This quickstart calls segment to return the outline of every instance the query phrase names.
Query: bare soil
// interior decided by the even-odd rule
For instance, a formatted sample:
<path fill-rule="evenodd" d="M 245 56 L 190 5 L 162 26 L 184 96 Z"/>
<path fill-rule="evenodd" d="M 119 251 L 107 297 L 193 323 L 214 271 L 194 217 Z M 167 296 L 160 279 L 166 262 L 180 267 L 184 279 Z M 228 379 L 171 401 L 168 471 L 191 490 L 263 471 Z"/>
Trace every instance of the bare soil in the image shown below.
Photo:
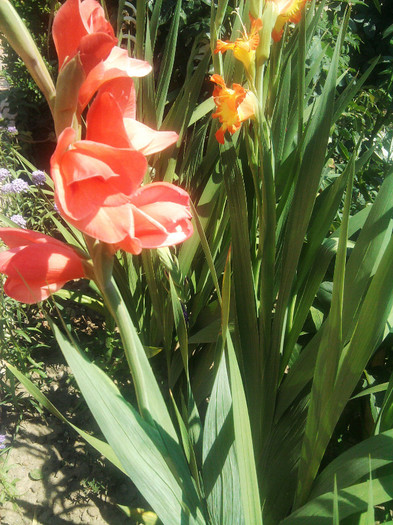
<path fill-rule="evenodd" d="M 7 494 L 6 501 L 0 509 L 0 524 L 5 525 L 41 524 L 46 525 L 81 524 L 107 525 L 136 524 L 135 519 L 130 519 L 117 507 L 117 503 L 131 507 L 139 507 L 142 503 L 133 484 L 111 465 L 106 464 L 103 458 L 79 437 L 77 433 L 64 423 L 48 413 L 40 414 L 32 409 L 21 415 L 11 404 L 1 406 L 0 434 L 5 434 L 7 450 L 0 456 L 0 491 Z M 45 393 L 63 414 L 67 414 L 70 404 L 74 408 L 80 401 L 66 382 L 67 371 L 64 366 L 56 366 L 52 373 L 58 373 L 60 379 L 51 383 L 50 392 Z M 96 430 L 95 424 L 87 410 L 82 407 L 81 412 L 74 423 L 85 430 Z"/>

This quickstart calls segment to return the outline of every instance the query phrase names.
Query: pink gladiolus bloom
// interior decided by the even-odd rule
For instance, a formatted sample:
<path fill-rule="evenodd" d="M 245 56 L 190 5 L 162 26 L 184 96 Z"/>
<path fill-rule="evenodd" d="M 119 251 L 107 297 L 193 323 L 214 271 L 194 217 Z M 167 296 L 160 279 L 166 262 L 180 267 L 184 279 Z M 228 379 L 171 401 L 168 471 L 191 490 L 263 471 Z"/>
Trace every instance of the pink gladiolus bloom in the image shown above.
<path fill-rule="evenodd" d="M 62 288 L 67 281 L 86 277 L 83 265 L 83 260 L 74 249 L 62 242 L 40 233 L 33 231 L 14 228 L 0 228 L 0 238 L 10 249 L 6 251 L 0 251 L 0 272 L 6 274 L 7 278 L 4 288 L 6 294 L 18 301 L 30 304 L 41 301 L 47 298 L 53 293 Z"/>
<path fill-rule="evenodd" d="M 134 114 L 132 96 L 127 90 L 119 92 L 122 105 L 118 104 L 112 93 L 103 88 L 98 94 L 87 114 L 86 140 L 75 141 L 75 131 L 68 127 L 60 136 L 56 150 L 51 160 L 51 174 L 55 184 L 55 202 L 61 214 L 72 224 L 90 236 L 112 245 L 114 249 L 121 248 L 132 253 L 139 253 L 142 249 L 173 245 L 183 241 L 192 234 L 188 194 L 182 189 L 168 183 L 156 183 L 140 187 L 147 168 L 146 158 L 137 150 L 125 127 L 126 114 Z M 138 123 L 138 143 L 144 153 L 158 151 L 177 140 L 177 135 L 172 132 L 157 132 Z"/>

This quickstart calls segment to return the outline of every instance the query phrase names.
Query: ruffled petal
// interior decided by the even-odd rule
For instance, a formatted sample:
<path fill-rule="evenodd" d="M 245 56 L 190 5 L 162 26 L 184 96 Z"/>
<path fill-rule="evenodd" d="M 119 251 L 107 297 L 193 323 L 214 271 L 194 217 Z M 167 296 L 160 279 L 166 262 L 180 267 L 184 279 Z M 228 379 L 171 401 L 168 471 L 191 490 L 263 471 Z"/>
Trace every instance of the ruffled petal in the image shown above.
<path fill-rule="evenodd" d="M 135 235 L 140 241 L 142 248 L 155 248 L 175 245 L 184 241 L 192 235 L 193 231 L 191 223 L 188 219 L 183 219 L 166 223 L 167 228 L 158 220 L 152 215 L 148 213 L 143 209 L 134 209 L 135 225 Z M 150 213 L 155 214 L 158 218 L 162 217 L 162 212 L 163 206 L 159 204 L 150 208 Z"/>
<path fill-rule="evenodd" d="M 105 206 L 112 207 L 127 204 L 129 200 L 127 196 L 121 192 L 122 188 L 119 177 L 114 177 L 109 184 L 97 178 L 90 179 L 79 183 L 75 183 L 70 186 L 67 192 L 67 209 L 70 216 L 77 220 L 81 220 L 93 214 L 96 214 L 98 209 Z"/>
<path fill-rule="evenodd" d="M 83 0 L 80 6 L 80 11 L 82 19 L 84 20 L 89 32 L 104 32 L 114 36 L 114 32 L 112 27 L 110 23 L 105 16 L 105 12 L 101 5 L 95 0 Z"/>
<path fill-rule="evenodd" d="M 118 41 L 113 37 L 104 33 L 94 33 L 84 36 L 79 43 L 78 50 L 80 58 L 85 74 L 88 75 L 90 71 L 109 56 L 111 51 Z"/>
<path fill-rule="evenodd" d="M 128 197 L 136 191 L 142 181 L 147 168 L 147 161 L 141 153 L 130 149 L 121 149 L 90 141 L 83 141 L 72 142 L 75 137 L 75 131 L 68 127 L 59 137 L 57 147 L 51 159 L 51 175 L 55 185 L 55 201 L 61 214 L 68 220 L 77 221 L 96 214 L 100 206 L 120 206 L 128 202 Z"/>
<path fill-rule="evenodd" d="M 130 149 L 122 148 L 115 148 L 108 145 L 86 140 L 75 142 L 74 145 L 75 151 L 81 154 L 92 158 L 109 166 L 113 174 L 125 178 L 124 183 L 129 185 L 129 189 L 128 194 L 133 193 L 140 185 L 143 179 L 147 169 L 147 163 L 146 159 L 142 153 Z M 84 170 L 83 166 L 75 165 L 75 177 L 79 177 L 77 173 L 79 169 Z M 105 178 L 103 173 L 101 178 Z"/>

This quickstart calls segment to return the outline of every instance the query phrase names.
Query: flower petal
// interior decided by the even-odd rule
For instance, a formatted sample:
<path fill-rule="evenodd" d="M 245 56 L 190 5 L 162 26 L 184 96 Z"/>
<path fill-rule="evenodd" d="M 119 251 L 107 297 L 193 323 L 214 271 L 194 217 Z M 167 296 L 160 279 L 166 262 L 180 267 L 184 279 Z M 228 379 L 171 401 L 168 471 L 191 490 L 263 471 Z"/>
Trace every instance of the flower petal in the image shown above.
<path fill-rule="evenodd" d="M 104 10 L 97 0 L 83 0 L 80 6 L 80 12 L 81 16 L 88 28 L 89 32 L 105 32 L 109 34 L 114 36 L 114 32 L 110 22 L 106 20 L 105 14 Z"/>
<path fill-rule="evenodd" d="M 0 228 L 1 238 L 13 247 L 6 251 L 0 252 L 0 272 L 8 276 L 3 290 L 11 297 L 22 302 L 33 303 L 45 299 L 51 293 L 59 289 L 69 280 L 78 279 L 85 276 L 82 259 L 73 248 L 57 240 L 25 229 L 21 236 L 18 229 Z"/>
<path fill-rule="evenodd" d="M 50 284 L 59 281 L 66 281 L 84 276 L 83 268 L 80 256 L 70 247 L 63 243 L 59 244 L 49 242 L 41 245 L 36 244 L 16 247 L 7 251 L 13 256 L 5 265 L 3 260 L 1 266 L 1 271 L 6 274 L 9 278 L 23 278 L 27 282 L 39 282 L 45 284 Z"/>
<path fill-rule="evenodd" d="M 135 228 L 135 235 L 141 242 L 142 248 L 154 248 L 173 245 L 182 242 L 191 236 L 193 232 L 191 221 L 191 215 L 189 209 L 189 196 L 184 190 L 169 183 L 153 183 L 143 187 L 132 197 L 131 201 L 134 206 Z"/>
<path fill-rule="evenodd" d="M 85 36 L 80 40 L 78 48 L 79 56 L 86 76 L 95 67 L 108 57 L 118 41 L 111 36 L 104 33 L 95 33 L 93 34 L 89 34 Z"/>
<path fill-rule="evenodd" d="M 133 79 L 129 77 L 122 77 L 120 78 L 116 78 L 105 83 L 101 87 L 97 96 L 98 97 L 100 93 L 107 92 L 111 93 L 114 97 L 121 110 L 122 116 L 125 117 L 135 119 L 136 117 L 136 94 Z"/>
<path fill-rule="evenodd" d="M 126 132 L 133 148 L 139 151 L 145 155 L 148 155 L 156 153 L 174 144 L 178 139 L 178 134 L 172 131 L 157 131 L 150 128 L 139 121 L 129 118 L 125 118 L 124 123 Z"/>
<path fill-rule="evenodd" d="M 80 14 L 79 8 L 80 4 L 80 0 L 67 0 L 60 8 L 55 17 L 53 22 L 52 33 L 58 57 L 59 65 L 59 69 L 62 67 L 64 62 L 67 57 L 70 58 L 76 54 L 80 39 L 88 33 L 86 26 Z M 70 23 L 72 23 L 72 28 L 70 28 Z"/>
<path fill-rule="evenodd" d="M 11 297 L 17 301 L 28 304 L 33 304 L 45 300 L 53 293 L 54 293 L 63 287 L 67 281 L 63 282 L 53 283 L 50 285 L 41 286 L 40 283 L 32 283 L 28 285 L 21 279 L 7 279 L 7 280 L 4 286 L 4 292 L 10 297 Z"/>
<path fill-rule="evenodd" d="M 82 111 L 84 109 L 96 91 L 105 83 L 116 78 L 127 77 L 141 77 L 146 75 L 151 72 L 152 68 L 148 62 L 136 59 L 130 58 L 125 50 L 115 46 L 112 50 L 107 58 L 95 66 L 88 74 L 79 91 L 79 104 Z"/>
<path fill-rule="evenodd" d="M 127 194 L 133 193 L 140 185 L 143 179 L 147 169 L 147 163 L 146 159 L 142 153 L 130 149 L 122 148 L 117 148 L 104 144 L 86 140 L 82 140 L 74 143 L 74 150 L 83 155 L 88 156 L 100 163 L 104 163 L 109 166 L 114 176 L 117 175 L 124 178 L 124 184 L 128 185 L 130 189 Z M 80 163 L 74 166 L 75 171 L 74 180 L 76 180 L 85 169 Z M 104 173 L 96 173 L 92 172 L 92 176 L 100 175 L 102 178 L 106 178 Z"/>
<path fill-rule="evenodd" d="M 87 126 L 86 139 L 92 141 L 106 144 L 118 148 L 130 148 L 131 144 L 124 126 L 123 116 L 119 105 L 111 92 L 100 91 L 97 95 L 87 114 Z"/>
<path fill-rule="evenodd" d="M 105 13 L 99 3 L 94 0 L 86 0 L 81 4 L 80 0 L 67 0 L 60 8 L 54 19 L 52 32 L 59 62 L 59 70 L 63 65 L 67 58 L 70 59 L 77 53 L 80 42 L 84 36 L 98 32 L 106 34 L 111 38 L 115 46 L 116 41 L 113 29 L 109 22 L 105 18 Z"/>
<path fill-rule="evenodd" d="M 75 221 L 72 218 L 68 219 L 71 224 L 75 226 L 80 230 L 92 237 L 109 244 L 119 244 L 127 237 L 134 237 L 134 220 L 132 210 L 130 204 L 113 207 L 103 207 L 99 208 L 89 216 L 84 217 L 80 220 Z"/>
<path fill-rule="evenodd" d="M 64 245 L 64 243 L 42 233 L 30 230 L 26 230 L 19 228 L 0 228 L 0 237 L 3 241 L 9 248 L 13 248 L 22 245 L 49 243 L 53 244 Z M 0 252 L 2 256 L 7 252 Z"/>

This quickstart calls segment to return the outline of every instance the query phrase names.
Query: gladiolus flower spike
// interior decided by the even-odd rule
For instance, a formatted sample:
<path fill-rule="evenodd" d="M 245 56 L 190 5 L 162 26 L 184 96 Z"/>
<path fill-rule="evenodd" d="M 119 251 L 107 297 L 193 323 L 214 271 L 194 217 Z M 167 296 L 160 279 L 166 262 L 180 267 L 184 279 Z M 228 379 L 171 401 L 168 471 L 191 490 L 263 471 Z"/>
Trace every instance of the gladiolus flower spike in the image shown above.
<path fill-rule="evenodd" d="M 0 251 L 0 273 L 6 274 L 7 278 L 4 287 L 4 292 L 9 296 L 20 302 L 31 304 L 41 301 L 47 298 L 53 293 L 62 288 L 66 282 L 86 276 L 82 258 L 74 249 L 60 241 L 38 232 L 16 228 L 0 228 L 0 238 L 10 249 L 5 251 Z"/>
<path fill-rule="evenodd" d="M 255 115 L 257 108 L 257 104 L 255 96 L 252 92 L 247 90 L 237 83 L 233 84 L 233 89 L 228 89 L 221 75 L 213 74 L 210 80 L 216 84 L 213 93 L 214 101 L 217 107 L 216 112 L 211 116 L 218 119 L 222 125 L 216 133 L 216 138 L 219 143 L 224 144 L 224 136 L 226 131 L 233 134 L 240 128 L 242 122 Z"/>
<path fill-rule="evenodd" d="M 260 40 L 259 33 L 262 27 L 262 22 L 260 18 L 255 19 L 250 14 L 251 26 L 249 35 L 247 32 L 243 33 L 242 37 L 235 40 L 235 42 L 217 40 L 216 47 L 214 53 L 223 53 L 228 50 L 232 50 L 236 59 L 242 62 L 247 72 L 251 74 L 255 58 L 255 50 L 257 49 Z"/>
<path fill-rule="evenodd" d="M 283 32 L 285 24 L 289 22 L 295 23 L 295 24 L 300 22 L 303 8 L 308 0 L 268 0 L 272 2 L 276 12 L 278 12 L 278 16 L 274 27 L 272 33 L 272 37 L 275 42 L 279 42 L 282 37 Z"/>

